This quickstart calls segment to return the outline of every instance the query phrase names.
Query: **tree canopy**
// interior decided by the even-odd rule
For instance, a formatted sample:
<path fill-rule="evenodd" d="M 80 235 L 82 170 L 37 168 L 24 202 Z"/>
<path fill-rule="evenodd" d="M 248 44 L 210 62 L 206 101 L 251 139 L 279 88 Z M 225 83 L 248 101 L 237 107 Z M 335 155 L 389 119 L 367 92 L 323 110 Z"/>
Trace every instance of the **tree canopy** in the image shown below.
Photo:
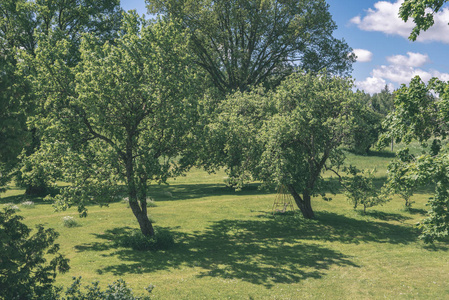
<path fill-rule="evenodd" d="M 165 15 L 180 21 L 190 34 L 191 40 L 190 48 L 195 55 L 195 63 L 202 67 L 209 75 L 215 86 L 224 94 L 237 90 L 244 91 L 249 87 L 263 84 L 273 87 L 277 85 L 296 68 L 315 71 L 326 69 L 330 73 L 342 75 L 348 74 L 355 59 L 350 48 L 344 41 L 335 38 L 331 35 L 336 28 L 325 0 L 290 0 L 286 1 L 272 0 L 221 0 L 217 1 L 207 0 L 147 0 L 149 12 Z"/>
<path fill-rule="evenodd" d="M 66 63 L 74 65 L 80 60 L 79 49 L 82 34 L 88 32 L 98 37 L 101 43 L 114 38 L 117 34 L 120 24 L 121 12 L 119 1 L 115 0 L 88 1 L 80 0 L 63 1 L 55 0 L 49 1 L 5 0 L 0 2 L 0 64 L 1 68 L 0 79 L 0 187 L 11 178 L 12 172 L 17 169 L 18 157 L 25 147 L 28 155 L 39 147 L 39 140 L 34 128 L 27 128 L 26 119 L 34 114 L 35 97 L 27 77 L 34 71 L 29 68 L 23 68 L 20 73 L 17 67 L 17 52 L 24 51 L 33 57 L 39 41 L 38 35 L 43 35 L 56 40 L 66 39 L 70 45 L 69 50 L 71 55 L 66 55 Z M 27 183 L 45 182 L 45 178 L 34 178 L 29 179 Z M 27 185 L 27 193 L 32 189 L 43 187 Z M 19 184 L 23 178 L 21 171 L 19 175 Z"/>
<path fill-rule="evenodd" d="M 418 77 L 414 77 L 407 88 L 404 84 L 395 94 L 395 111 L 388 116 L 385 123 L 389 130 L 388 135 L 384 136 L 384 140 L 388 140 L 392 137 L 407 144 L 416 139 L 425 145 L 433 139 L 432 147 L 428 148 L 427 153 L 420 155 L 413 155 L 406 149 L 399 152 L 396 159 L 389 167 L 388 187 L 395 192 L 410 197 L 414 187 L 435 184 L 435 194 L 429 201 L 429 217 L 423 221 L 423 238 L 428 242 L 446 238 L 449 234 L 449 172 L 448 174 L 449 159 L 447 143 L 442 144 L 440 140 L 446 140 L 449 135 L 449 84 L 434 78 L 427 85 Z"/>
<path fill-rule="evenodd" d="M 383 138 L 381 142 L 385 143 L 391 138 L 408 143 L 415 139 L 425 146 L 429 146 L 429 141 L 433 139 L 431 147 L 427 147 L 427 151 L 421 155 L 413 155 L 406 149 L 399 152 L 396 159 L 389 167 L 388 187 L 394 192 L 402 195 L 407 202 L 416 187 L 431 184 L 435 186 L 435 193 L 429 200 L 429 214 L 422 224 L 423 231 L 422 238 L 427 242 L 446 239 L 449 234 L 449 183 L 448 172 L 449 160 L 447 142 L 449 134 L 449 84 L 433 77 L 427 85 L 417 76 L 411 80 L 409 86 L 404 85 L 395 93 L 394 106 L 396 110 L 387 117 L 385 124 L 389 131 Z M 430 1 L 416 0 L 405 0 L 400 9 L 400 16 L 405 22 L 411 17 L 416 25 L 410 35 L 410 40 L 416 40 L 422 30 L 428 30 L 434 23 L 433 15 L 441 9 L 448 0 L 434 0 Z"/>
<path fill-rule="evenodd" d="M 343 163 L 344 155 L 339 147 L 343 142 L 344 137 L 349 134 L 356 122 L 355 119 L 360 108 L 356 95 L 351 89 L 353 84 L 347 79 L 330 76 L 323 73 L 316 74 L 300 72 L 287 77 L 274 92 L 266 92 L 261 88 L 250 92 L 238 93 L 228 97 L 221 106 L 221 111 L 218 123 L 213 125 L 212 131 L 217 130 L 216 136 L 227 136 L 223 154 L 227 159 L 223 160 L 226 164 L 231 164 L 230 175 L 244 180 L 248 177 L 261 180 L 267 184 L 286 185 L 305 218 L 314 218 L 311 202 L 311 196 L 323 194 L 322 172 L 328 168 L 338 168 Z M 241 163 L 235 165 L 235 159 Z"/>
<path fill-rule="evenodd" d="M 434 25 L 434 14 L 438 12 L 448 0 L 405 0 L 402 4 L 400 8 L 399 15 L 404 21 L 408 21 L 411 18 L 415 24 L 415 26 L 412 31 L 409 37 L 410 40 L 415 41 L 421 32 L 427 30 Z"/>
<path fill-rule="evenodd" d="M 147 183 L 151 180 L 163 180 L 177 171 L 174 158 L 180 155 L 189 143 L 188 136 L 193 129 L 196 118 L 196 108 L 193 69 L 189 65 L 189 58 L 185 49 L 187 45 L 185 35 L 175 23 L 161 20 L 150 24 L 133 13 L 125 14 L 120 36 L 113 42 L 100 45 L 95 37 L 85 34 L 80 47 L 80 63 L 72 67 L 65 63 L 65 57 L 70 54 L 67 40 L 56 41 L 44 38 L 36 52 L 36 58 L 28 57 L 25 63 L 31 63 L 38 70 L 35 79 L 36 92 L 41 100 L 39 113 L 33 122 L 43 136 L 41 149 L 33 156 L 36 161 L 51 163 L 51 168 L 63 169 L 63 179 L 73 184 L 56 197 L 63 206 L 77 205 L 83 215 L 86 211 L 85 204 L 93 198 L 96 202 L 111 201 L 120 181 L 125 182 L 130 206 L 139 223 L 143 234 L 148 236 L 153 235 L 153 229 L 147 215 Z"/>

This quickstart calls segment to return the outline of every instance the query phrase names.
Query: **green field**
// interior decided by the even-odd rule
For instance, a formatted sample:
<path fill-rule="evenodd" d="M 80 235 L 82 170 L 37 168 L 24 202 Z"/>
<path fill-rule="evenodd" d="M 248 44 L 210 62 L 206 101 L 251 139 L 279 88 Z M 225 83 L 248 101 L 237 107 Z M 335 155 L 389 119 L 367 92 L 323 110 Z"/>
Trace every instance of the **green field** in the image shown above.
<path fill-rule="evenodd" d="M 17 203 L 27 225 L 42 223 L 57 230 L 62 253 L 70 259 L 70 273 L 57 276 L 57 284 L 67 286 L 72 282 L 72 276 L 82 276 L 84 284 L 99 280 L 103 286 L 122 277 L 137 294 L 145 294 L 144 288 L 150 284 L 155 286 L 152 296 L 156 299 L 401 299 L 449 299 L 449 260 L 448 245 L 441 242 L 429 247 L 418 239 L 419 233 L 416 223 L 425 218 L 427 195 L 424 191 L 414 196 L 413 210 L 405 210 L 403 201 L 397 197 L 385 205 L 368 209 L 366 216 L 354 210 L 342 194 L 337 194 L 330 203 L 315 197 L 313 205 L 318 220 L 305 220 L 298 214 L 273 216 L 271 210 L 276 193 L 268 191 L 259 191 L 255 183 L 238 193 L 226 188 L 223 182 L 225 175 L 222 171 L 211 175 L 196 168 L 183 177 L 170 181 L 169 185 L 153 185 L 149 193 L 158 206 L 149 210 L 156 227 L 170 228 L 176 239 L 176 247 L 170 251 L 140 252 L 116 246 L 116 240 L 138 226 L 130 209 L 121 200 L 106 207 L 90 206 L 88 218 L 79 219 L 75 208 L 65 212 L 55 212 L 50 204 L 37 199 L 26 199 L 22 191 L 12 186 L 0 199 L 1 203 Z M 377 167 L 379 180 L 385 179 L 386 165 L 392 156 L 387 153 L 370 156 L 349 155 L 348 160 L 362 168 Z M 63 216 L 75 216 L 80 226 L 71 228 L 63 227 Z M 19 204 L 26 200 L 36 201 L 35 208 L 25 208 Z"/>

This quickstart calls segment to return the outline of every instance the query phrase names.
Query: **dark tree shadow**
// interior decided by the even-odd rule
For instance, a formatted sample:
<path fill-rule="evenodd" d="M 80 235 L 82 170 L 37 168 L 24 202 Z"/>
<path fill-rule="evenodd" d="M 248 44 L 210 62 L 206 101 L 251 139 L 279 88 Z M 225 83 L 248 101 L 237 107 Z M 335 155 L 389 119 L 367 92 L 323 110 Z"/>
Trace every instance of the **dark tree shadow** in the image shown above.
<path fill-rule="evenodd" d="M 413 214 L 418 214 L 423 215 L 423 216 L 428 214 L 428 211 L 424 209 L 420 209 L 411 207 L 405 209 L 408 213 Z"/>
<path fill-rule="evenodd" d="M 118 257 L 123 263 L 105 267 L 96 271 L 100 273 L 109 272 L 117 276 L 128 274 L 139 274 L 184 267 L 198 267 L 204 270 L 197 276 L 204 277 L 210 276 L 231 279 L 235 278 L 270 288 L 276 283 L 293 283 L 309 278 L 321 278 L 331 266 L 359 267 L 347 255 L 316 243 L 316 241 L 333 241 L 356 244 L 363 242 L 406 244 L 416 241 L 417 233 L 413 227 L 377 222 L 352 219 L 341 215 L 325 212 L 317 213 L 319 220 L 305 220 L 297 215 L 273 216 L 268 213 L 261 214 L 257 220 L 222 220 L 211 224 L 206 231 L 189 234 L 179 232 L 171 228 L 177 242 L 175 247 L 169 251 L 141 252 L 119 247 L 121 238 L 130 233 L 131 228 L 127 227 L 116 228 L 95 236 L 101 241 L 93 243 L 77 245 L 77 251 L 109 251 L 103 255 Z"/>
<path fill-rule="evenodd" d="M 362 215 L 367 216 L 376 219 L 386 221 L 393 221 L 404 222 L 404 221 L 412 219 L 411 217 L 408 217 L 401 214 L 395 213 L 388 213 L 380 211 L 374 210 L 367 210 L 364 214 L 363 211 L 357 211 Z"/>
<path fill-rule="evenodd" d="M 36 204 L 50 204 L 53 202 L 46 201 L 45 202 L 44 197 L 33 196 L 29 196 L 24 194 L 20 194 L 20 195 L 9 196 L 3 197 L 0 198 L 0 204 L 5 204 L 10 203 L 19 204 L 25 201 L 32 201 Z"/>
<path fill-rule="evenodd" d="M 194 199 L 205 197 L 229 195 L 240 195 L 242 196 L 267 194 L 276 192 L 274 190 L 260 189 L 260 184 L 256 183 L 251 183 L 244 187 L 239 191 L 235 191 L 235 189 L 228 187 L 224 184 L 193 184 L 159 185 L 149 186 L 148 195 L 158 201 L 176 201 Z"/>

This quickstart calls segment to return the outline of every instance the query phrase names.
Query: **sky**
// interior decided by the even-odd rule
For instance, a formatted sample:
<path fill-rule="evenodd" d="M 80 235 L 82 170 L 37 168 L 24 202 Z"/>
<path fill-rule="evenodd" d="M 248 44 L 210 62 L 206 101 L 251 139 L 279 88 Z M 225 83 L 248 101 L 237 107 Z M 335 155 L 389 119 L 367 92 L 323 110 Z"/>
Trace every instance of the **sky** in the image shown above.
<path fill-rule="evenodd" d="M 412 21 L 406 23 L 399 19 L 398 14 L 399 8 L 403 0 L 376 1 L 372 0 L 327 0 L 330 12 L 338 28 L 334 33 L 335 37 L 345 40 L 357 56 L 357 62 L 353 64 L 352 76 L 355 81 L 356 88 L 372 94 L 379 92 L 387 85 L 391 91 L 398 88 L 403 84 L 407 84 L 414 76 L 419 75 L 425 82 L 433 77 L 437 77 L 445 81 L 449 81 L 449 5 L 445 5 L 442 11 L 435 16 L 435 25 L 426 32 L 422 33 L 414 43 L 407 38 L 413 27 Z M 122 0 L 121 5 L 125 10 L 136 9 L 139 14 L 146 14 L 145 0 Z"/>

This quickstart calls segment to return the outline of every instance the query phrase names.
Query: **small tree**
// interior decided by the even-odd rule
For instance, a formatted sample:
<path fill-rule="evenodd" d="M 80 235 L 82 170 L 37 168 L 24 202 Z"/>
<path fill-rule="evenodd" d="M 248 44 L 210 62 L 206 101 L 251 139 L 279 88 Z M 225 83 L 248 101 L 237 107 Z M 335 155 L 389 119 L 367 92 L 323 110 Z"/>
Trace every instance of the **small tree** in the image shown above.
<path fill-rule="evenodd" d="M 345 194 L 352 204 L 355 210 L 359 205 L 363 205 L 363 213 L 365 214 L 367 208 L 382 204 L 389 200 L 380 194 L 375 186 L 373 181 L 374 177 L 373 178 L 374 171 L 360 170 L 353 166 L 344 169 L 347 175 L 348 176 L 341 177 L 341 182 L 345 190 Z"/>
<path fill-rule="evenodd" d="M 389 131 L 382 139 L 384 143 L 394 137 L 397 142 L 402 141 L 407 144 L 416 139 L 424 145 L 430 140 L 436 137 L 446 141 L 449 134 L 448 121 L 449 117 L 448 110 L 448 83 L 433 78 L 427 85 L 418 77 L 414 77 L 407 88 L 404 84 L 395 94 L 395 111 L 386 120 L 385 124 Z M 435 193 L 428 203 L 429 209 L 429 216 L 422 222 L 423 228 L 422 238 L 427 242 L 444 239 L 449 235 L 449 184 L 449 176 L 447 171 L 449 167 L 449 157 L 447 145 L 436 142 L 423 155 L 410 155 L 407 150 L 398 152 L 397 159 L 391 164 L 388 185 L 392 191 L 409 193 L 416 187 L 430 185 L 435 185 Z"/>
<path fill-rule="evenodd" d="M 20 221 L 24 218 L 14 214 L 14 210 L 6 208 L 0 214 L 0 287 L 0 298 L 5 299 L 45 299 L 51 293 L 57 272 L 63 273 L 69 271 L 68 260 L 58 253 L 59 249 L 59 245 L 54 243 L 59 234 L 52 229 L 46 229 L 41 225 L 37 225 L 37 231 L 31 236 L 31 230 Z M 47 264 L 50 255 L 53 257 Z"/>
<path fill-rule="evenodd" d="M 311 203 L 311 196 L 324 194 L 322 173 L 325 169 L 340 166 L 344 160 L 344 154 L 339 148 L 354 126 L 357 114 L 362 108 L 351 88 L 353 84 L 347 79 L 330 76 L 323 73 L 315 74 L 296 73 L 290 76 L 273 92 L 265 92 L 261 88 L 248 93 L 238 93 L 229 97 L 222 105 L 218 124 L 213 127 L 219 132 L 215 135 L 227 137 L 223 153 L 228 159 L 224 161 L 231 175 L 244 179 L 249 174 L 255 179 L 261 180 L 267 184 L 285 185 L 305 218 L 315 218 Z"/>

